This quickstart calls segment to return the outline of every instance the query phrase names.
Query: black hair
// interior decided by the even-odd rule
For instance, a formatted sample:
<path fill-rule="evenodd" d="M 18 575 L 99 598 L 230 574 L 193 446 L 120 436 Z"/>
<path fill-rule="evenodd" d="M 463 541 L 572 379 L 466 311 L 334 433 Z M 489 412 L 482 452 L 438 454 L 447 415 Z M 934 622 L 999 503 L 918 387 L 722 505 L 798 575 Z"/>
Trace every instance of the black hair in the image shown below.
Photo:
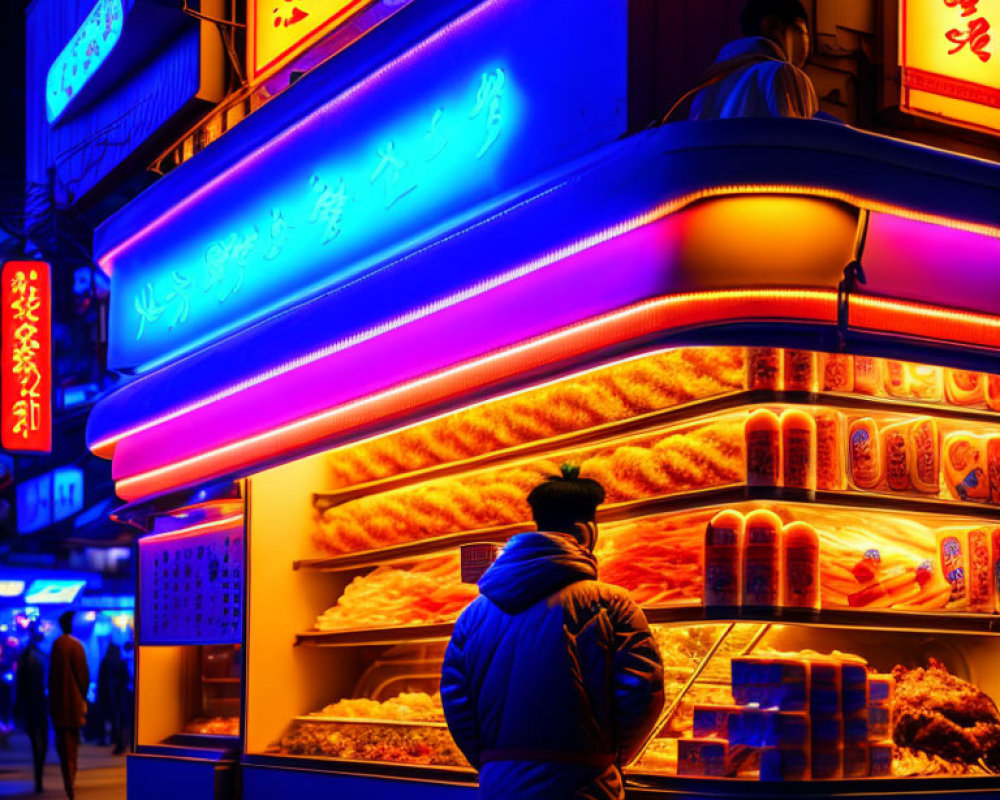
<path fill-rule="evenodd" d="M 595 521 L 597 507 L 605 500 L 605 492 L 601 484 L 594 480 L 579 477 L 579 466 L 563 464 L 560 475 L 552 475 L 530 492 L 527 498 L 538 530 L 557 532 L 576 535 L 576 524 Z"/>
<path fill-rule="evenodd" d="M 72 633 L 73 622 L 75 614 L 75 611 L 68 610 L 59 616 L 58 621 L 60 627 L 63 633 L 68 634 Z"/>
<path fill-rule="evenodd" d="M 808 13 L 800 0 L 748 0 L 740 16 L 741 27 L 744 36 L 762 36 L 762 24 L 765 19 L 772 16 L 777 17 L 783 25 L 789 25 L 800 19 L 808 22 Z"/>

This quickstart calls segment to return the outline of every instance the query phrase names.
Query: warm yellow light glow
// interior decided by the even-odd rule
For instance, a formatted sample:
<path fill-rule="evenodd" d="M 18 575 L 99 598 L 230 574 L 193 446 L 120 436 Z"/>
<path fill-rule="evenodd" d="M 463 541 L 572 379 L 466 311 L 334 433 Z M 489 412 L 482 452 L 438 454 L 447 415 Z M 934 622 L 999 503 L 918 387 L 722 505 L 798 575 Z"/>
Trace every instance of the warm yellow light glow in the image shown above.
<path fill-rule="evenodd" d="M 973 2 L 950 2 L 946 0 L 900 0 L 900 39 L 899 48 L 902 83 L 901 107 L 905 111 L 992 132 L 1000 131 L 1000 0 L 977 0 Z"/>
<path fill-rule="evenodd" d="M 298 0 L 294 3 L 257 0 L 248 0 L 247 6 L 248 34 L 248 59 L 252 78 L 256 80 L 279 68 L 345 20 L 352 13 L 364 5 L 369 0 Z"/>

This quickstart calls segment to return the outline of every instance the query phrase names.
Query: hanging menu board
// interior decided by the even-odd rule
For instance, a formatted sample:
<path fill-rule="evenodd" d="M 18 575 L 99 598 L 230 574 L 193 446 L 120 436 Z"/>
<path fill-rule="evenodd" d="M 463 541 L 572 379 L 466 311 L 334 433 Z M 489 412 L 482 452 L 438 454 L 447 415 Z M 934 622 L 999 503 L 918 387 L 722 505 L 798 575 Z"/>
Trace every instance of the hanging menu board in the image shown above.
<path fill-rule="evenodd" d="M 242 641 L 244 554 L 243 528 L 241 524 L 195 534 L 161 534 L 139 540 L 140 594 L 139 640 L 141 644 L 214 644 L 237 643 Z"/>

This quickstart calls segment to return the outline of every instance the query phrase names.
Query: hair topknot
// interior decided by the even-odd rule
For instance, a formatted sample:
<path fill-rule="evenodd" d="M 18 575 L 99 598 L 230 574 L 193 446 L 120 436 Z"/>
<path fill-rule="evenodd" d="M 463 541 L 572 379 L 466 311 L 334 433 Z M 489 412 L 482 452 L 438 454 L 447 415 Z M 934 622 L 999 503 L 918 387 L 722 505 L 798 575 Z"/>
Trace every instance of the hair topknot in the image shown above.
<path fill-rule="evenodd" d="M 605 490 L 596 480 L 580 477 L 580 466 L 565 462 L 560 468 L 560 474 L 549 476 L 529 493 L 527 500 L 539 530 L 574 534 L 577 523 L 593 522 L 596 517 L 596 509 L 605 500 Z"/>

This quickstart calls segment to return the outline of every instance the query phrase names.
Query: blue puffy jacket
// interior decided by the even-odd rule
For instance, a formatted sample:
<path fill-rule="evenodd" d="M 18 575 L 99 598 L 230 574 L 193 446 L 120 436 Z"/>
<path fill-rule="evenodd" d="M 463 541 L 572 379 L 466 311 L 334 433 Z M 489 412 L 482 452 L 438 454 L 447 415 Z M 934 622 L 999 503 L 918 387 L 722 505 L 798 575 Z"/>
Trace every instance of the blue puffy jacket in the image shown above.
<path fill-rule="evenodd" d="M 480 775 L 480 799 L 559 800 L 574 798 L 609 800 L 625 797 L 619 767 L 633 760 L 661 712 L 664 700 L 662 663 L 643 614 L 622 588 L 598 582 L 596 558 L 567 535 L 528 533 L 515 536 L 479 582 L 480 596 L 461 614 L 445 656 L 441 685 L 445 715 L 454 740 Z"/>

